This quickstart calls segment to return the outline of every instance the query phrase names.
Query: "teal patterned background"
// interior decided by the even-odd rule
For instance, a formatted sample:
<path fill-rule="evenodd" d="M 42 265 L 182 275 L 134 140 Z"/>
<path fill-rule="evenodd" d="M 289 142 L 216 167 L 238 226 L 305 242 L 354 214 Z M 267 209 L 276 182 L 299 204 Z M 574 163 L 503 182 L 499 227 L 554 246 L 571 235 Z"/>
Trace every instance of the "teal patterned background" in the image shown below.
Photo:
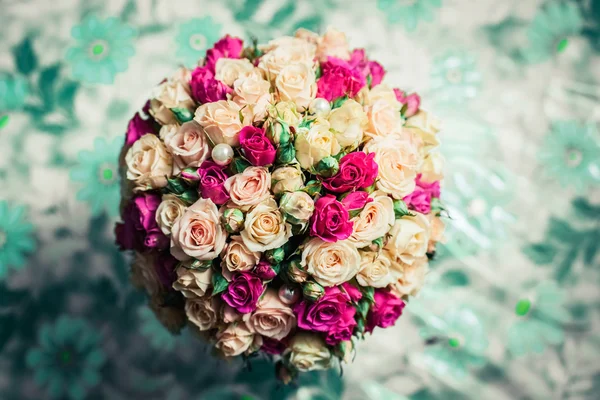
<path fill-rule="evenodd" d="M 0 394 L 0 399 L 362 399 L 381 400 L 420 399 L 600 399 L 600 72 L 600 0 L 211 0 L 3 0 L 0 18 Z M 114 247 L 112 227 L 118 215 L 119 189 L 116 163 L 128 119 L 144 104 L 152 87 L 181 64 L 191 66 L 219 36 L 227 33 L 265 41 L 303 27 L 322 32 L 329 25 L 346 32 L 352 46 L 363 47 L 389 70 L 386 80 L 405 90 L 420 92 L 425 106 L 443 119 L 442 141 L 447 163 L 444 199 L 450 211 L 446 243 L 438 252 L 426 286 L 394 328 L 381 330 L 361 344 L 355 361 L 340 378 L 336 372 L 304 375 L 298 387 L 280 387 L 266 361 L 245 365 L 216 360 L 189 332 L 173 338 L 161 325 L 128 281 L 128 260 Z"/>

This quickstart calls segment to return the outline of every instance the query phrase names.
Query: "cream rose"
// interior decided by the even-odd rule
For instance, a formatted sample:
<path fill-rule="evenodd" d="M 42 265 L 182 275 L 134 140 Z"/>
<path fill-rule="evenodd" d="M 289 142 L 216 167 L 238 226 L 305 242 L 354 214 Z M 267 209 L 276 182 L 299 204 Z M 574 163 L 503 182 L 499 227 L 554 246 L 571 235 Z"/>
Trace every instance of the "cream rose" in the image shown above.
<path fill-rule="evenodd" d="M 382 288 L 387 286 L 394 281 L 394 277 L 390 273 L 391 261 L 385 252 L 377 253 L 379 252 L 361 252 L 361 263 L 360 270 L 356 277 L 359 284 L 363 286 L 369 286 L 377 288 Z"/>
<path fill-rule="evenodd" d="M 315 207 L 313 198 L 307 193 L 300 191 L 285 193 L 280 200 L 280 209 L 287 220 L 292 223 L 302 225 L 307 224 L 314 211 Z"/>
<path fill-rule="evenodd" d="M 233 272 L 244 271 L 248 271 L 254 268 L 254 267 L 260 260 L 261 253 L 259 252 L 250 251 L 243 242 L 241 236 L 232 236 L 230 241 L 222 252 L 222 258 L 221 265 L 223 272 L 223 274 L 229 281 Z"/>
<path fill-rule="evenodd" d="M 343 283 L 351 279 L 356 275 L 360 268 L 361 257 L 356 247 L 351 242 L 344 240 L 331 243 L 323 241 L 319 238 L 313 238 L 305 244 L 302 253 L 301 264 L 306 270 L 321 285 L 327 287 L 338 285 Z"/>
<path fill-rule="evenodd" d="M 290 346 L 291 351 L 290 358 L 290 363 L 300 371 L 305 371 L 320 370 L 329 368 L 332 360 L 332 356 L 324 341 L 319 335 L 315 334 L 302 332 L 297 334 L 291 339 Z"/>
<path fill-rule="evenodd" d="M 180 265 L 176 270 L 176 273 L 178 277 L 175 281 L 172 286 L 174 289 L 179 291 L 187 298 L 201 297 L 205 295 L 207 291 L 212 285 L 212 278 L 213 272 L 211 268 L 204 270 L 194 269 L 190 269 Z"/>
<path fill-rule="evenodd" d="M 307 109 L 310 103 L 316 96 L 317 91 L 316 76 L 312 67 L 302 63 L 289 65 L 282 69 L 275 80 L 275 86 L 281 100 L 286 101 L 292 101 L 297 105 L 298 111 L 302 112 Z"/>
<path fill-rule="evenodd" d="M 328 117 L 330 128 L 334 133 L 337 141 L 341 147 L 346 148 L 355 149 L 362 142 L 364 130 L 366 129 L 368 123 L 368 119 L 361 105 L 354 100 L 348 99 L 343 103 L 341 107 L 332 110 Z"/>
<path fill-rule="evenodd" d="M 407 216 L 397 219 L 389 233 L 390 237 L 384 248 L 388 251 L 393 258 L 393 261 L 397 259 L 406 264 L 411 264 L 416 260 L 426 255 L 431 231 L 430 223 L 425 215 L 415 212 L 415 217 Z"/>
<path fill-rule="evenodd" d="M 276 195 L 282 194 L 284 192 L 294 192 L 304 187 L 304 176 L 302 172 L 299 168 L 290 166 L 283 166 L 285 167 L 280 167 L 274 170 L 271 175 L 271 191 Z"/>
<path fill-rule="evenodd" d="M 202 128 L 196 121 L 190 121 L 183 124 L 177 131 L 171 130 L 165 134 L 164 141 L 167 150 L 172 154 L 173 160 L 173 174 L 177 174 L 183 169 L 189 167 L 199 167 L 210 155 L 211 150 L 209 146 L 208 141 Z"/>
<path fill-rule="evenodd" d="M 164 141 L 167 136 L 176 134 L 180 128 L 180 125 L 177 123 L 172 123 L 174 124 L 170 124 L 162 126 L 159 131 L 159 135 L 160 139 Z"/>
<path fill-rule="evenodd" d="M 273 199 L 269 199 L 251 209 L 246 216 L 244 224 L 245 229 L 241 233 L 242 240 L 248 249 L 261 252 L 280 247 L 287 242 L 292 235 L 291 226 L 285 222 L 281 213 L 278 208 L 277 204 Z"/>
<path fill-rule="evenodd" d="M 217 324 L 219 312 L 219 302 L 216 297 L 205 296 L 198 298 L 187 298 L 185 304 L 185 311 L 189 321 L 198 327 L 201 331 L 205 331 L 214 328 Z"/>
<path fill-rule="evenodd" d="M 280 101 L 273 105 L 270 105 L 267 109 L 268 117 L 265 122 L 264 128 L 268 136 L 274 144 L 280 144 L 280 137 L 284 128 L 283 124 L 287 125 L 287 128 L 292 127 L 296 128 L 300 122 L 301 118 L 301 114 L 297 110 L 296 104 L 288 101 Z"/>
<path fill-rule="evenodd" d="M 225 329 L 219 330 L 216 336 L 217 340 L 215 347 L 223 352 L 223 354 L 228 357 L 236 356 L 241 354 L 249 349 L 255 340 L 255 335 L 244 322 L 238 322 L 228 325 Z"/>
<path fill-rule="evenodd" d="M 172 124 L 177 121 L 171 109 L 174 108 L 185 108 L 191 112 L 195 107 L 195 103 L 191 96 L 191 90 L 189 84 L 191 77 L 191 72 L 187 69 L 183 67 L 178 70 L 174 76 L 159 85 L 154 92 L 150 104 L 150 114 L 162 125 Z"/>
<path fill-rule="evenodd" d="M 258 66 L 267 80 L 274 82 L 281 70 L 290 65 L 304 64 L 312 68 L 314 65 L 314 59 L 316 51 L 316 46 L 304 40 L 291 37 L 284 37 L 271 42 L 262 50 L 266 52 L 261 58 Z"/>
<path fill-rule="evenodd" d="M 441 125 L 440 120 L 434 116 L 425 111 L 421 109 L 418 113 L 414 115 L 407 119 L 405 125 L 409 127 L 413 127 L 418 128 L 428 133 L 435 135 L 440 131 Z"/>
<path fill-rule="evenodd" d="M 234 83 L 234 94 L 232 100 L 241 106 L 246 107 L 251 109 L 253 117 L 253 121 L 259 121 L 264 120 L 267 116 L 267 110 L 271 105 L 273 101 L 273 96 L 270 92 L 270 83 L 263 78 L 259 70 L 255 69 L 252 73 L 247 76 L 237 79 Z"/>
<path fill-rule="evenodd" d="M 217 60 L 215 67 L 215 78 L 228 86 L 233 86 L 236 80 L 249 76 L 254 71 L 254 67 L 248 59 L 244 58 L 239 59 L 227 58 L 221 58 Z"/>
<path fill-rule="evenodd" d="M 347 239 L 358 248 L 362 248 L 368 246 L 375 240 L 384 236 L 391 228 L 395 222 L 395 217 L 393 201 L 384 191 L 375 191 L 370 196 L 373 200 L 365 205 L 360 214 L 352 219 L 353 223 L 353 234 Z"/>
<path fill-rule="evenodd" d="M 321 62 L 326 61 L 329 56 L 347 60 L 350 58 L 350 52 L 348 42 L 345 34 L 337 30 L 330 28 L 329 27 L 321 39 L 318 41 L 317 56 Z"/>
<path fill-rule="evenodd" d="M 228 178 L 225 182 L 224 186 L 230 196 L 233 203 L 245 209 L 262 202 L 270 197 L 271 177 L 266 167 L 248 167 L 242 172 Z"/>
<path fill-rule="evenodd" d="M 207 135 L 214 144 L 226 143 L 232 146 L 239 146 L 239 133 L 242 128 L 252 123 L 252 111 L 246 107 L 242 107 L 238 104 L 232 101 L 224 100 L 220 100 L 216 102 L 206 103 L 197 108 L 194 119 L 204 130 Z"/>
<path fill-rule="evenodd" d="M 171 176 L 172 164 L 172 158 L 159 138 L 153 134 L 146 134 L 136 141 L 126 153 L 125 160 L 127 167 L 127 179 L 133 181 L 135 186 L 133 191 L 142 191 L 161 188 L 167 185 L 167 178 Z"/>
<path fill-rule="evenodd" d="M 257 308 L 250 317 L 248 321 L 248 325 L 251 330 L 263 336 L 279 340 L 285 338 L 296 324 L 296 318 L 292 309 L 281 301 L 276 290 L 269 288 L 259 302 Z"/>
<path fill-rule="evenodd" d="M 394 90 L 385 84 L 380 84 L 370 90 L 364 92 L 364 94 L 366 97 L 364 105 L 371 105 L 378 101 L 383 100 L 399 113 L 403 105 L 399 102 L 397 100 Z"/>
<path fill-rule="evenodd" d="M 148 295 L 152 296 L 164 292 L 163 286 L 157 274 L 155 264 L 156 264 L 156 260 L 155 256 L 151 254 L 141 253 L 136 251 L 134 254 L 134 258 L 131 265 L 130 278 L 132 283 L 136 288 L 145 290 Z"/>
<path fill-rule="evenodd" d="M 445 225 L 441 218 L 432 213 L 428 215 L 431 228 L 431 233 L 429 242 L 428 247 L 428 252 L 434 252 L 436 248 L 437 242 L 444 242 L 445 238 L 444 235 Z"/>
<path fill-rule="evenodd" d="M 376 101 L 371 105 L 367 106 L 366 109 L 368 120 L 367 133 L 369 137 L 384 137 L 391 134 L 400 133 L 402 130 L 402 119 L 398 109 L 385 100 L 381 99 Z"/>
<path fill-rule="evenodd" d="M 416 258 L 412 264 L 407 264 L 398 259 L 397 259 L 391 263 L 390 270 L 394 280 L 391 286 L 393 292 L 400 297 L 405 296 L 414 296 L 418 294 L 424 283 L 426 275 L 429 269 L 428 266 L 428 260 L 426 256 Z"/>
<path fill-rule="evenodd" d="M 172 227 L 176 220 L 182 216 L 186 209 L 186 205 L 176 196 L 172 194 L 164 194 L 157 209 L 155 218 L 158 225 L 163 233 L 168 236 L 171 235 Z"/>
<path fill-rule="evenodd" d="M 431 151 L 425 158 L 421 169 L 422 179 L 427 182 L 431 182 L 438 181 L 443 179 L 443 171 L 445 164 L 445 160 L 441 152 L 437 151 Z"/>
<path fill-rule="evenodd" d="M 304 28 L 300 28 L 295 31 L 294 37 L 304 40 L 315 45 L 317 44 L 320 39 L 320 36 L 316 33 Z"/>
<path fill-rule="evenodd" d="M 389 194 L 396 199 L 401 199 L 413 192 L 416 186 L 415 181 L 417 173 L 422 161 L 418 150 L 412 142 L 403 138 L 399 134 L 380 137 L 370 141 L 364 146 L 364 151 L 368 153 L 375 153 L 375 160 L 378 166 L 378 178 L 376 182 L 376 187 L 384 192 Z"/>
<path fill-rule="evenodd" d="M 307 170 L 324 158 L 329 156 L 333 156 L 339 153 L 341 148 L 334 135 L 330 130 L 329 122 L 325 120 L 317 120 L 309 129 L 303 128 L 298 129 L 297 135 L 294 143 L 296 152 L 296 157 L 302 168 Z"/>
<path fill-rule="evenodd" d="M 211 260 L 217 257 L 224 247 L 227 234 L 223 227 L 220 225 L 218 209 L 212 200 L 201 198 L 188 208 L 182 216 L 173 224 L 171 240 L 171 254 L 180 261 L 184 261 L 193 258 L 200 260 Z"/>

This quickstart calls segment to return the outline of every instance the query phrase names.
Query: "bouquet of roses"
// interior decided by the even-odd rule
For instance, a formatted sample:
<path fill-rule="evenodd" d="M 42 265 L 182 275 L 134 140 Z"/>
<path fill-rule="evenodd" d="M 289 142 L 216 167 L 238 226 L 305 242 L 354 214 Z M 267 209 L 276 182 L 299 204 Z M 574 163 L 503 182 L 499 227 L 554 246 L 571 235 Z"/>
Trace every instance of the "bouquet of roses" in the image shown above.
<path fill-rule="evenodd" d="M 442 231 L 440 193 L 442 159 L 437 150 L 438 122 L 420 108 L 420 97 L 381 84 L 386 70 L 361 49 L 350 51 L 344 34 L 330 29 L 322 36 L 302 29 L 293 37 L 284 37 L 263 45 L 244 46 L 241 39 L 226 36 L 213 45 L 196 69 L 181 68 L 174 76 L 161 82 L 146 105 L 129 123 L 120 163 L 123 181 L 121 222 L 116 225 L 117 242 L 122 249 L 133 250 L 132 282 L 148 292 L 151 306 L 160 321 L 175 333 L 187 325 L 209 341 L 222 356 L 248 358 L 266 353 L 275 356 L 282 379 L 287 380 L 299 371 L 323 369 L 352 360 L 356 342 L 377 327 L 388 328 L 401 316 L 406 298 L 419 292 Z"/>

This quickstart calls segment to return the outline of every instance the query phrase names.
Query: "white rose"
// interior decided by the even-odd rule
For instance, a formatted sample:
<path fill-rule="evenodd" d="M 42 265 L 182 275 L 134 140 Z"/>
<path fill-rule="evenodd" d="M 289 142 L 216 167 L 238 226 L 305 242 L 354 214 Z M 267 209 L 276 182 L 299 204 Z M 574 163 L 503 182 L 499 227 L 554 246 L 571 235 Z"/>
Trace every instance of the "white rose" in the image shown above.
<path fill-rule="evenodd" d="M 218 320 L 219 310 L 219 303 L 216 297 L 205 296 L 203 297 L 186 299 L 185 306 L 185 311 L 188 319 L 202 331 L 206 331 L 215 327 Z"/>
<path fill-rule="evenodd" d="M 304 187 L 304 177 L 302 171 L 298 168 L 290 166 L 283 166 L 285 167 L 280 167 L 274 170 L 271 175 L 271 191 L 276 195 L 286 192 L 294 192 Z"/>
<path fill-rule="evenodd" d="M 208 140 L 201 126 L 196 121 L 190 121 L 185 123 L 175 132 L 171 131 L 165 135 L 164 142 L 167 149 L 173 156 L 173 174 L 178 174 L 182 169 L 190 167 L 198 167 L 210 156 L 211 150 L 209 146 Z"/>
<path fill-rule="evenodd" d="M 341 148 L 334 135 L 330 130 L 329 122 L 325 120 L 319 121 L 318 119 L 309 129 L 303 128 L 298 129 L 297 135 L 294 143 L 296 152 L 296 157 L 302 168 L 307 170 L 324 158 L 329 156 L 333 156 L 339 153 Z"/>
<path fill-rule="evenodd" d="M 384 252 L 379 253 L 375 252 L 361 252 L 361 265 L 360 270 L 356 277 L 359 284 L 363 286 L 369 286 L 377 288 L 384 288 L 393 282 L 394 278 L 390 273 L 391 260 L 389 258 Z"/>
<path fill-rule="evenodd" d="M 246 271 L 251 271 L 260 260 L 261 252 L 255 252 L 248 249 L 243 242 L 241 236 L 232 236 L 230 241 L 223 251 L 221 264 L 224 276 L 230 281 L 233 272 Z"/>
<path fill-rule="evenodd" d="M 241 232 L 241 236 L 246 247 L 252 251 L 257 251 L 261 252 L 280 247 L 287 242 L 292 235 L 291 225 L 285 222 L 276 202 L 272 199 L 269 199 L 256 206 L 247 213 L 244 223 L 245 229 Z"/>
<path fill-rule="evenodd" d="M 415 217 L 407 216 L 397 219 L 389 233 L 390 237 L 384 248 L 386 249 L 393 258 L 393 260 L 398 259 L 404 263 L 411 264 L 416 260 L 426 255 L 431 231 L 430 223 L 426 216 L 420 213 L 415 212 Z"/>
<path fill-rule="evenodd" d="M 177 122 L 174 114 L 169 109 L 176 108 L 185 108 L 191 112 L 195 107 L 195 103 L 191 96 L 191 91 L 189 83 L 191 78 L 191 72 L 187 69 L 183 67 L 178 70 L 174 76 L 159 85 L 154 91 L 150 104 L 150 114 L 162 125 L 172 124 Z"/>
<path fill-rule="evenodd" d="M 399 111 L 388 102 L 386 100 L 380 99 L 365 108 L 367 113 L 368 120 L 367 133 L 370 137 L 384 137 L 393 134 L 402 132 L 402 119 Z"/>
<path fill-rule="evenodd" d="M 297 334 L 291 339 L 290 346 L 291 351 L 290 358 L 290 363 L 300 371 L 305 371 L 320 370 L 329 368 L 332 360 L 332 356 L 323 339 L 317 334 L 303 332 Z"/>
<path fill-rule="evenodd" d="M 441 152 L 437 151 L 433 151 L 428 154 L 425 158 L 420 172 L 422 175 L 421 179 L 427 182 L 431 182 L 438 181 L 443 179 L 443 172 L 445 164 L 445 160 Z"/>
<path fill-rule="evenodd" d="M 132 283 L 136 288 L 145 290 L 148 295 L 152 296 L 164 292 L 163 286 L 157 274 L 155 265 L 157 260 L 153 254 L 136 252 L 134 254 L 134 258 L 131 267 L 130 278 Z"/>
<path fill-rule="evenodd" d="M 286 101 L 292 101 L 297 105 L 298 111 L 302 112 L 307 109 L 310 103 L 316 96 L 317 91 L 316 76 L 314 70 L 306 64 L 301 63 L 287 66 L 280 71 L 275 81 L 275 85 L 278 93 L 281 100 Z"/>
<path fill-rule="evenodd" d="M 328 117 L 331 129 L 334 133 L 339 145 L 344 148 L 356 149 L 362 141 L 363 137 L 363 133 L 366 128 L 368 123 L 368 119 L 361 105 L 352 99 L 348 99 L 343 103 L 341 107 L 332 110 Z"/>
<path fill-rule="evenodd" d="M 380 84 L 370 90 L 364 92 L 365 97 L 365 101 L 364 105 L 371 105 L 378 101 L 383 100 L 399 113 L 403 105 L 397 100 L 394 90 L 385 84 Z"/>
<path fill-rule="evenodd" d="M 244 58 L 239 59 L 227 58 L 221 58 L 217 60 L 215 67 L 215 78 L 228 86 L 233 86 L 236 80 L 250 75 L 253 71 L 254 67 L 248 59 Z"/>
<path fill-rule="evenodd" d="M 172 194 L 166 194 L 162 196 L 161 202 L 156 211 L 156 221 L 162 232 L 168 236 L 171 234 L 172 227 L 176 220 L 182 216 L 186 209 L 186 205 L 176 196 Z"/>
<path fill-rule="evenodd" d="M 134 191 L 140 191 L 156 189 L 166 186 L 167 182 L 167 178 L 171 176 L 172 164 L 172 158 L 159 138 L 153 134 L 146 134 L 136 141 L 126 153 L 125 160 L 127 167 L 127 179 L 133 181 L 135 185 Z"/>
<path fill-rule="evenodd" d="M 190 269 L 180 266 L 175 270 L 178 277 L 173 284 L 173 289 L 178 290 L 187 298 L 201 297 L 205 295 L 208 289 L 212 287 L 212 277 L 213 273 L 211 268 L 204 270 L 194 269 Z"/>
<path fill-rule="evenodd" d="M 314 211 L 314 201 L 310 195 L 305 192 L 299 191 L 293 192 L 285 193 L 280 200 L 280 209 L 288 221 L 294 224 L 300 224 L 302 225 L 307 224 Z"/>
<path fill-rule="evenodd" d="M 278 340 L 285 338 L 296 325 L 296 318 L 292 309 L 281 301 L 276 290 L 268 288 L 264 295 L 260 300 L 256 309 L 249 318 L 248 325 L 251 330 L 263 336 L 272 338 Z"/>
<path fill-rule="evenodd" d="M 370 196 L 373 200 L 365 205 L 364 209 L 360 213 L 360 214 L 352 219 L 353 223 L 353 233 L 347 240 L 351 242 L 358 248 L 362 248 L 370 245 L 375 240 L 384 236 L 391 228 L 395 222 L 395 217 L 393 201 L 387 194 L 381 191 L 375 191 Z"/>
<path fill-rule="evenodd" d="M 317 56 L 321 62 L 326 61 L 330 57 L 334 57 L 345 60 L 350 59 L 350 52 L 348 42 L 346 36 L 343 32 L 330 28 L 328 28 L 326 32 L 318 42 Z"/>
<path fill-rule="evenodd" d="M 375 161 L 378 166 L 378 178 L 376 182 L 376 187 L 384 192 L 389 194 L 396 199 L 401 199 L 413 192 L 416 186 L 415 180 L 419 169 L 422 163 L 418 148 L 410 141 L 396 134 L 383 137 L 379 137 L 367 142 L 363 150 L 367 153 L 375 153 Z"/>
<path fill-rule="evenodd" d="M 400 259 L 397 259 L 390 264 L 390 270 L 395 282 L 393 282 L 391 287 L 393 292 L 399 297 L 406 296 L 414 296 L 418 294 L 424 283 L 426 275 L 429 269 L 428 266 L 428 260 L 426 256 L 424 256 L 414 260 L 412 264 L 403 263 Z"/>
<path fill-rule="evenodd" d="M 302 252 L 301 265 L 305 267 L 307 272 L 321 285 L 327 287 L 338 285 L 350 280 L 356 275 L 360 268 L 361 257 L 355 245 L 346 240 L 339 241 L 331 243 L 326 242 L 319 238 L 313 238 L 305 244 Z"/>
<path fill-rule="evenodd" d="M 265 53 L 261 58 L 258 66 L 267 80 L 274 82 L 282 69 L 289 65 L 293 65 L 304 64 L 312 68 L 314 65 L 314 59 L 316 51 L 316 46 L 304 40 L 290 37 L 284 37 L 271 42 L 267 46 L 262 48 Z"/>
<path fill-rule="evenodd" d="M 255 335 L 244 322 L 239 322 L 228 325 L 225 329 L 219 330 L 216 336 L 217 340 L 215 347 L 220 350 L 226 357 L 231 357 L 239 355 L 248 350 L 255 340 Z"/>
<path fill-rule="evenodd" d="M 197 108 L 194 119 L 203 129 L 213 144 L 225 143 L 235 147 L 239 146 L 239 133 L 242 128 L 251 124 L 253 116 L 251 110 L 246 107 L 242 107 L 238 104 L 232 101 L 224 100 L 220 100 L 216 102 L 206 103 Z"/>
<path fill-rule="evenodd" d="M 284 128 L 283 124 L 287 125 L 288 130 L 291 127 L 296 128 L 300 122 L 301 118 L 301 114 L 297 110 L 296 104 L 289 101 L 281 101 L 271 105 L 267 109 L 268 118 L 265 120 L 264 128 L 268 136 L 274 144 L 279 144 L 281 134 Z"/>
<path fill-rule="evenodd" d="M 227 234 L 223 227 L 220 225 L 219 214 L 217 207 L 210 199 L 203 199 L 201 198 L 188 208 L 182 216 L 173 224 L 171 240 L 171 254 L 180 261 L 184 261 L 193 258 L 200 260 L 211 260 L 217 257 L 224 247 Z"/>

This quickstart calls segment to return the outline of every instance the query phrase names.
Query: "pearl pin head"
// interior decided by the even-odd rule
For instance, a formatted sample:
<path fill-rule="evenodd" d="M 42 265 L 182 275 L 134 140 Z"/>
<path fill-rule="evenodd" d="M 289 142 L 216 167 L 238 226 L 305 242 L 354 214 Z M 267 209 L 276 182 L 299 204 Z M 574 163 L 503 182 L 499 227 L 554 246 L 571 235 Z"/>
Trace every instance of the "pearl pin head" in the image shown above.
<path fill-rule="evenodd" d="M 232 161 L 234 156 L 234 152 L 231 146 L 227 144 L 222 143 L 216 145 L 212 150 L 211 155 L 214 162 L 219 165 L 224 166 L 230 164 Z"/>

